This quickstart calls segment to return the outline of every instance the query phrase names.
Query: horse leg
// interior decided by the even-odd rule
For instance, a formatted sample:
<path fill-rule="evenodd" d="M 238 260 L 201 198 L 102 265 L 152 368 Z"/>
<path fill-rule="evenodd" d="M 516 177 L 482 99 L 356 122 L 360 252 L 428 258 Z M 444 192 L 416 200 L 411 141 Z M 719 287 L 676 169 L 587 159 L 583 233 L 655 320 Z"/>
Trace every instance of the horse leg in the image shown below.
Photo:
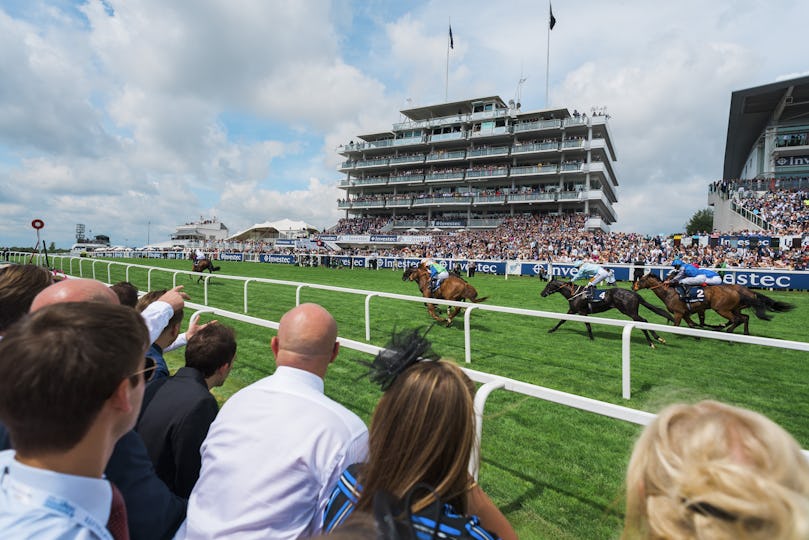
<path fill-rule="evenodd" d="M 730 333 L 743 322 L 741 315 L 729 310 L 723 309 L 714 309 L 717 313 L 728 320 L 728 323 L 725 325 L 723 330 Z"/>
<path fill-rule="evenodd" d="M 445 322 L 445 320 L 436 314 L 435 310 L 436 306 L 433 304 L 427 304 L 427 308 L 429 313 L 434 319 L 435 320 L 439 322 Z"/>
<path fill-rule="evenodd" d="M 566 319 L 560 319 L 558 323 L 555 326 L 548 330 L 548 333 L 552 333 L 556 331 L 560 326 L 566 322 Z M 574 314 L 573 310 L 569 309 L 567 313 L 568 314 Z"/>
<path fill-rule="evenodd" d="M 594 340 L 593 334 L 592 333 L 592 329 L 590 323 L 586 323 L 585 321 L 584 325 L 585 324 L 587 330 L 588 336 L 590 340 Z"/>
<path fill-rule="evenodd" d="M 461 308 L 456 306 L 454 309 L 450 307 L 448 307 L 447 327 L 451 326 L 452 322 L 453 319 L 457 316 L 461 309 Z"/>

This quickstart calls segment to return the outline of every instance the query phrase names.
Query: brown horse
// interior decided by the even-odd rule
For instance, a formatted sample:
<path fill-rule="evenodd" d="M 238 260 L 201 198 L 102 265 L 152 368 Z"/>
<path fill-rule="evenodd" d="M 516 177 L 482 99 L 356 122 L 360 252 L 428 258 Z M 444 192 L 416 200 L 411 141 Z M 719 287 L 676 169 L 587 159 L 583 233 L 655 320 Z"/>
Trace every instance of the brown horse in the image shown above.
<path fill-rule="evenodd" d="M 424 297 L 458 301 L 468 300 L 474 303 L 484 302 L 488 297 L 479 298 L 476 289 L 461 278 L 452 274 L 443 281 L 437 291 L 431 291 L 430 280 L 430 272 L 422 263 L 417 266 L 407 268 L 402 277 L 402 281 L 416 281 Z M 446 320 L 441 318 L 436 312 L 436 306 L 432 304 L 426 304 L 429 313 L 437 322 L 446 322 L 446 326 L 450 326 L 454 317 L 460 312 L 461 307 L 448 307 Z"/>
<path fill-rule="evenodd" d="M 753 308 L 757 318 L 764 320 L 771 320 L 766 311 L 785 312 L 795 308 L 792 304 L 776 301 L 762 294 L 737 285 L 715 285 L 702 288 L 703 301 L 686 303 L 682 300 L 678 292 L 650 273 L 642 276 L 632 285 L 635 291 L 645 288 L 652 290 L 664 303 L 669 311 L 674 315 L 675 325 L 679 325 L 683 318 L 691 329 L 696 326 L 690 318 L 690 314 L 695 313 L 700 314 L 700 321 L 704 324 L 704 312 L 708 309 L 712 309 L 728 321 L 721 329 L 731 332 L 742 323 L 745 336 L 749 334 L 749 316 L 740 311 L 746 308 Z"/>
<path fill-rule="evenodd" d="M 212 262 L 208 259 L 202 259 L 200 260 L 194 261 L 192 271 L 201 273 L 206 270 L 212 273 L 220 270 L 220 266 L 214 266 Z M 203 276 L 202 273 L 198 278 L 198 283 L 202 280 Z M 189 274 L 189 279 L 192 279 L 190 275 Z"/>

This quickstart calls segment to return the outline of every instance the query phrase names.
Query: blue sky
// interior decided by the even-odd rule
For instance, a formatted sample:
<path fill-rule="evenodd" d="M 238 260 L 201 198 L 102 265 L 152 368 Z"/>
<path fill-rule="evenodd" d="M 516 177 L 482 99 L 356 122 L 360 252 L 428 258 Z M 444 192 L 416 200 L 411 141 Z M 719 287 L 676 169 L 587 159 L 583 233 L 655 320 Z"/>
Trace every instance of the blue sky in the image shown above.
<path fill-rule="evenodd" d="M 34 245 L 33 218 L 44 219 L 43 238 L 65 248 L 72 243 L 76 223 L 110 236 L 114 244 L 144 245 L 148 229 L 152 241 L 167 240 L 175 225 L 204 216 L 219 216 L 233 232 L 264 220 L 301 219 L 320 227 L 332 226 L 341 216 L 336 207 L 339 157 L 336 147 L 362 134 L 390 129 L 402 108 L 443 102 L 448 21 L 451 17 L 455 44 L 449 67 L 449 100 L 494 95 L 513 99 L 521 73 L 526 79 L 522 92 L 523 110 L 544 108 L 547 3 L 532 1 L 481 2 L 476 0 L 394 1 L 381 0 L 209 1 L 116 0 L 79 2 L 0 1 L 0 245 Z M 607 107 L 618 157 L 619 201 L 617 230 L 650 233 L 678 232 L 693 213 L 706 206 L 707 184 L 721 176 L 730 92 L 806 73 L 804 38 L 809 3 L 730 0 L 677 2 L 560 0 L 553 6 L 557 24 L 551 35 L 550 105 L 588 111 L 594 106 Z"/>

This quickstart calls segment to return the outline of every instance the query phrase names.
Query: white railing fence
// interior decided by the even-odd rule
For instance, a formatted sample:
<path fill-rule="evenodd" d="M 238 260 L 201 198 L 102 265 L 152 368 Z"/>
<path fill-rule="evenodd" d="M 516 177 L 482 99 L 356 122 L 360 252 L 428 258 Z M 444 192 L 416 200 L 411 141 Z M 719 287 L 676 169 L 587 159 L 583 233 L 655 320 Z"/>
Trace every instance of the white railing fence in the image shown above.
<path fill-rule="evenodd" d="M 472 341 L 471 318 L 473 312 L 482 311 L 504 313 L 513 315 L 572 321 L 609 326 L 622 327 L 621 367 L 622 397 L 627 400 L 631 399 L 631 338 L 633 329 L 650 330 L 703 338 L 809 352 L 809 343 L 696 329 L 658 324 L 559 313 L 483 304 L 470 304 L 462 302 L 434 299 L 429 299 L 430 304 L 465 307 L 464 320 L 464 340 L 465 362 L 470 365 L 472 358 Z M 371 298 L 384 298 L 408 302 L 424 303 L 426 298 L 399 294 L 265 278 L 253 278 L 216 274 L 217 280 L 243 281 L 243 312 L 248 314 L 248 283 L 261 283 L 296 287 L 296 306 L 301 302 L 301 291 L 305 288 L 365 296 L 364 308 L 365 340 L 371 341 Z M 106 283 L 111 283 L 111 265 L 124 266 L 127 281 L 132 268 L 147 270 L 147 290 L 151 290 L 151 276 L 154 271 L 171 273 L 173 286 L 177 286 L 177 276 L 186 275 L 197 278 L 202 275 L 204 279 L 204 305 L 208 306 L 208 281 L 213 274 L 202 274 L 187 271 L 106 260 L 90 259 L 57 255 L 52 258 L 59 260 L 60 267 L 64 272 L 64 264 L 67 259 L 69 274 L 73 275 L 74 261 L 78 261 L 78 272 L 80 277 L 84 277 L 82 261 L 91 263 L 91 278 L 99 280 L 96 266 L 106 264 Z"/>

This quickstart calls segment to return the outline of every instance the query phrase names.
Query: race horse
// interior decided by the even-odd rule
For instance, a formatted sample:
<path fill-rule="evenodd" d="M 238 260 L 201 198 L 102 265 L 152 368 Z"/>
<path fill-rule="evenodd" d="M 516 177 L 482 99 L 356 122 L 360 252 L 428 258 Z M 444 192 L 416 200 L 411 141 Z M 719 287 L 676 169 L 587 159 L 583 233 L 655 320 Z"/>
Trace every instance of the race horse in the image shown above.
<path fill-rule="evenodd" d="M 733 284 L 708 286 L 697 288 L 697 301 L 684 301 L 675 289 L 650 272 L 635 280 L 633 287 L 635 291 L 646 288 L 652 290 L 664 303 L 673 316 L 675 325 L 679 326 L 683 318 L 691 329 L 696 327 L 689 315 L 695 313 L 699 315 L 700 326 L 704 326 L 704 311 L 711 309 L 726 319 L 727 323 L 716 328 L 730 332 L 742 324 L 744 334 L 749 336 L 749 316 L 740 310 L 747 308 L 753 308 L 756 317 L 763 320 L 772 320 L 768 312 L 787 312 L 795 307 L 791 304 L 775 300 L 742 286 Z"/>
<path fill-rule="evenodd" d="M 617 309 L 635 321 L 649 322 L 639 314 L 639 306 L 641 305 L 670 321 L 674 320 L 666 311 L 649 303 L 637 293 L 628 289 L 616 288 L 605 289 L 596 293 L 601 298 L 591 301 L 586 297 L 585 287 L 574 283 L 556 279 L 552 279 L 541 292 L 541 296 L 545 297 L 558 292 L 568 300 L 569 305 L 568 314 L 585 315 L 607 311 L 611 309 Z M 644 329 L 643 333 L 650 347 L 656 348 L 649 334 L 660 343 L 665 343 L 664 339 L 660 337 L 652 330 L 648 331 Z M 551 333 L 556 331 L 566 320 L 562 319 L 547 332 Z M 589 339 L 594 340 L 590 323 L 585 322 Z"/>
<path fill-rule="evenodd" d="M 212 262 L 208 259 L 194 260 L 192 271 L 201 273 L 206 270 L 212 273 L 220 270 L 220 266 L 214 266 Z M 203 276 L 202 273 L 198 278 L 197 284 L 202 280 Z M 190 280 L 191 278 L 190 274 L 189 276 Z"/>
<path fill-rule="evenodd" d="M 444 280 L 436 291 L 431 290 L 430 272 L 422 263 L 417 266 L 407 268 L 402 277 L 403 281 L 413 281 L 417 283 L 424 297 L 456 301 L 463 301 L 467 300 L 474 303 L 484 302 L 488 297 L 478 298 L 477 290 L 460 277 L 451 274 Z M 445 322 L 448 327 L 452 324 L 452 320 L 460 312 L 461 308 L 448 306 L 447 313 L 447 319 L 442 319 L 436 312 L 436 306 L 432 304 L 426 304 L 429 313 L 437 322 Z"/>

